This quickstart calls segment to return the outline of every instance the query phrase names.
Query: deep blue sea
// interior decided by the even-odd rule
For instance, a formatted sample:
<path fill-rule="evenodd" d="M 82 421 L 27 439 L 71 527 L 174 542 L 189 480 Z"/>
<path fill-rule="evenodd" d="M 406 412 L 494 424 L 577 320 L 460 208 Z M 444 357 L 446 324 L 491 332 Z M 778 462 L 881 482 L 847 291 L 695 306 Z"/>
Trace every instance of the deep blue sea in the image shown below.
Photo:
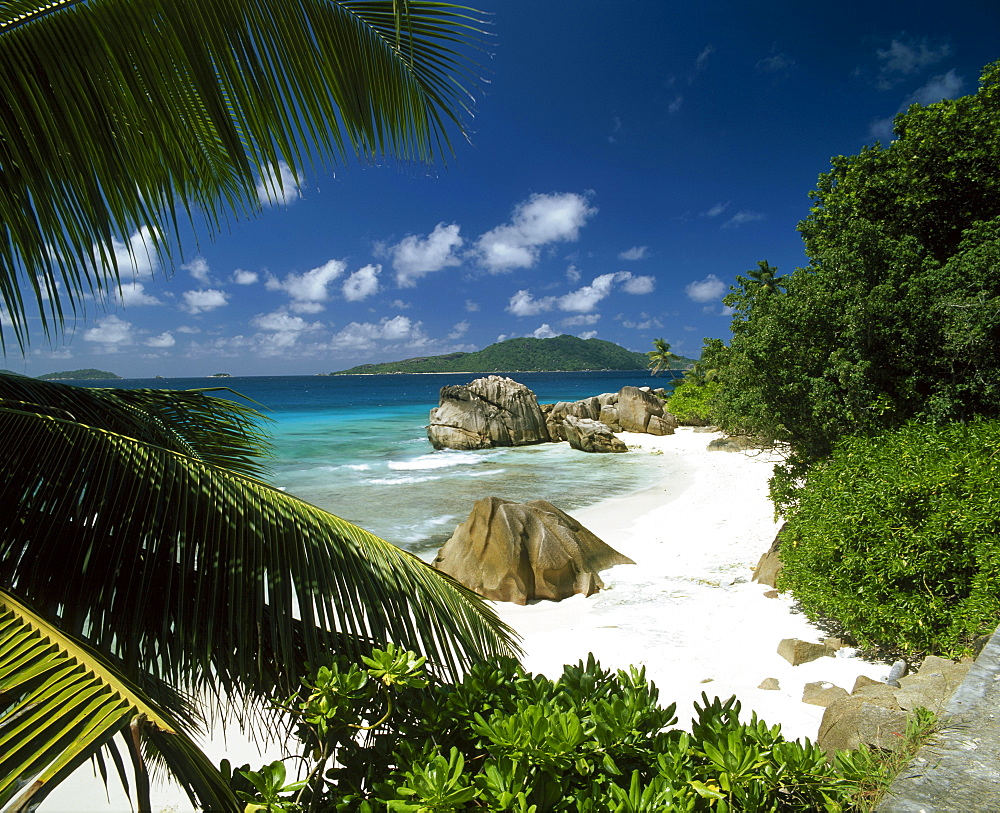
<path fill-rule="evenodd" d="M 467 516 L 476 500 L 491 495 L 519 501 L 544 498 L 567 512 L 652 485 L 662 474 L 649 455 L 591 455 L 570 450 L 565 443 L 479 451 L 433 451 L 424 430 L 443 385 L 468 383 L 479 375 L 467 374 L 407 374 L 376 376 L 297 376 L 210 378 L 134 379 L 113 382 L 114 387 L 186 389 L 225 386 L 257 402 L 258 408 L 268 417 L 277 456 L 270 462 L 272 483 L 423 557 L 431 556 Z M 653 378 L 642 372 L 588 372 L 584 373 L 516 373 L 509 376 L 533 389 L 540 403 L 577 400 L 630 385 L 670 386 L 667 376 Z M 107 386 L 109 382 L 93 382 L 93 386 Z"/>

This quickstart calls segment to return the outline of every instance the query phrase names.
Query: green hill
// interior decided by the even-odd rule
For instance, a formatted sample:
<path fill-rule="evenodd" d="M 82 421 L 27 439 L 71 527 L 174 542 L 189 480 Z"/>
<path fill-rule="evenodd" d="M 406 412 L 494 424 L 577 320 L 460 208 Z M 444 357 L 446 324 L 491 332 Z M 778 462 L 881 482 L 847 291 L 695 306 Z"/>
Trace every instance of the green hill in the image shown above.
<path fill-rule="evenodd" d="M 568 335 L 546 339 L 524 338 L 511 339 L 491 345 L 480 351 L 469 353 L 454 353 L 437 356 L 413 358 L 395 362 L 362 365 L 334 373 L 335 375 L 360 374 L 467 372 L 475 373 L 608 370 L 645 370 L 648 366 L 648 357 L 643 353 L 630 351 L 614 343 L 594 338 L 585 340 Z M 683 368 L 693 363 L 690 359 L 681 358 L 673 367 Z"/>
<path fill-rule="evenodd" d="M 97 380 L 120 379 L 122 377 L 113 373 L 90 368 L 71 371 L 54 372 L 36 377 L 40 380 Z"/>

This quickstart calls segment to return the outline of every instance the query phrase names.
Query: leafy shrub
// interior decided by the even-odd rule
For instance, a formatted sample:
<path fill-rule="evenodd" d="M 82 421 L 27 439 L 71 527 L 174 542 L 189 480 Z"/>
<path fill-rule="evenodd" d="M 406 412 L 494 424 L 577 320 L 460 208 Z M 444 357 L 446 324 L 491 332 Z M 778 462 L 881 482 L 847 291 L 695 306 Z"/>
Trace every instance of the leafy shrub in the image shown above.
<path fill-rule="evenodd" d="M 720 382 L 714 381 L 699 383 L 686 379 L 675 387 L 672 394 L 666 401 L 665 409 L 676 417 L 682 425 L 702 426 L 714 423 L 714 411 L 713 402 L 719 391 L 721 386 Z"/>
<path fill-rule="evenodd" d="M 838 772 L 811 742 L 785 742 L 778 726 L 769 727 L 753 715 L 749 723 L 739 722 L 740 702 L 703 699 L 689 733 L 673 729 L 675 706 L 660 707 L 657 690 L 640 669 L 611 673 L 592 659 L 566 668 L 558 681 L 529 674 L 513 660 L 475 667 L 461 683 L 423 686 L 422 661 L 392 647 L 365 660 L 367 671 L 350 664 L 321 668 L 296 697 L 281 705 L 297 716 L 310 767 L 305 781 L 285 785 L 284 765 L 277 762 L 258 771 L 224 769 L 250 809 L 273 811 L 347 811 L 365 813 L 453 813 L 484 810 L 514 813 L 652 813 L 656 811 L 714 811 L 845 810 L 858 787 L 857 763 L 846 760 Z M 361 720 L 377 719 L 366 736 L 359 737 Z"/>
<path fill-rule="evenodd" d="M 872 438 L 850 438 L 840 443 L 829 460 L 812 467 L 781 537 L 784 568 L 778 586 L 792 591 L 811 620 L 834 619 L 865 645 L 955 655 L 963 651 L 975 637 L 1000 623 L 1000 486 L 1000 421 L 978 421 L 938 427 L 916 424 Z"/>

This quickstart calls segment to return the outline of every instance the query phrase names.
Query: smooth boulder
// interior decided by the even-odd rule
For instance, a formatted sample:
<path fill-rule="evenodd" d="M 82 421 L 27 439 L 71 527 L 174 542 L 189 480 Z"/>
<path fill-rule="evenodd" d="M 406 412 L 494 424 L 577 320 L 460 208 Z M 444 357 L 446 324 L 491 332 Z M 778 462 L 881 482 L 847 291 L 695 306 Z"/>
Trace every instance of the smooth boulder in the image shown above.
<path fill-rule="evenodd" d="M 618 453 L 627 452 L 628 448 L 625 443 L 614 435 L 608 426 L 596 420 L 568 415 L 564 420 L 562 426 L 563 434 L 571 447 L 578 450 L 591 453 Z"/>
<path fill-rule="evenodd" d="M 613 422 L 620 426 L 621 431 L 665 435 L 673 434 L 678 424 L 674 416 L 664 411 L 664 402 L 647 387 L 626 386 L 619 391 L 616 406 L 617 420 Z M 602 412 L 601 419 L 605 417 Z"/>
<path fill-rule="evenodd" d="M 492 375 L 472 381 L 469 385 L 446 386 L 441 389 L 439 405 L 431 410 L 427 432 L 428 438 L 435 449 L 453 449 L 468 450 L 527 445 L 551 441 L 544 416 L 534 393 L 527 387 L 509 378 Z"/>
<path fill-rule="evenodd" d="M 476 502 L 468 518 L 439 550 L 433 566 L 488 599 L 523 604 L 536 599 L 561 600 L 577 593 L 589 596 L 604 586 L 598 572 L 619 564 L 635 564 L 630 559 L 617 552 L 564 512 L 544 500 L 516 503 L 496 497 L 487 497 Z"/>

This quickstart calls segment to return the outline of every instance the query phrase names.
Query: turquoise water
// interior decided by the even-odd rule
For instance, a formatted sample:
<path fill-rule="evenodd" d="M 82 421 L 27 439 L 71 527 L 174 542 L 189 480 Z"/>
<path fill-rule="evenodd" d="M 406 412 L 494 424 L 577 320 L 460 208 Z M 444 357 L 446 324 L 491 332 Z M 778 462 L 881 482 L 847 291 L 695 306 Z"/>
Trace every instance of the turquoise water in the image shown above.
<path fill-rule="evenodd" d="M 570 450 L 566 443 L 479 451 L 434 451 L 425 435 L 429 410 L 437 404 L 441 386 L 465 383 L 479 376 L 469 374 L 430 375 L 269 377 L 130 380 L 115 383 L 123 387 L 196 388 L 223 384 L 254 400 L 274 422 L 270 424 L 276 449 L 270 479 L 275 485 L 424 557 L 431 555 L 467 516 L 477 498 L 496 496 L 517 501 L 544 498 L 567 512 L 649 486 L 663 474 L 650 455 L 590 455 Z M 536 392 L 540 403 L 577 399 L 619 390 L 623 385 L 662 386 L 669 382 L 664 377 L 652 378 L 641 372 L 595 372 L 591 373 L 534 373 L 510 375 Z"/>

